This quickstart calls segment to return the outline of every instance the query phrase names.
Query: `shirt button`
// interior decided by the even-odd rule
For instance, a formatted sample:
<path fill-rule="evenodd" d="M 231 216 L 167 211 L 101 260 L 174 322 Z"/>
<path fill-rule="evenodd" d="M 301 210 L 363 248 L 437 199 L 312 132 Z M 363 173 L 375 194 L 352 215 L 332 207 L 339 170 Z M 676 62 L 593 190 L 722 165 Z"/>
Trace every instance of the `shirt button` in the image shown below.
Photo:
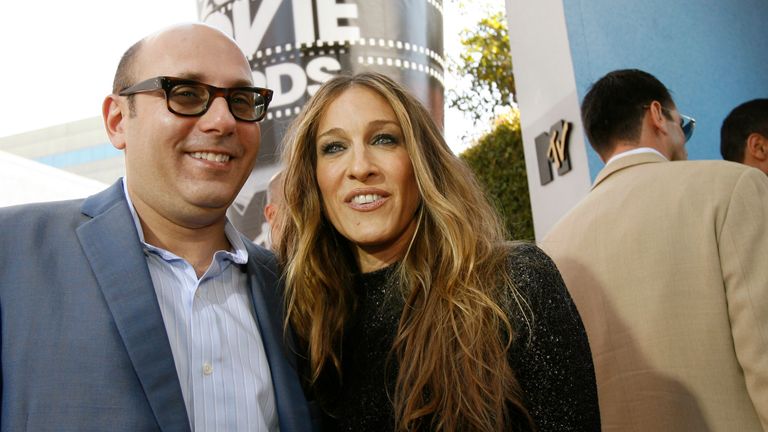
<path fill-rule="evenodd" d="M 213 372 L 213 368 L 211 364 L 207 362 L 203 364 L 203 371 L 204 375 L 211 375 Z"/>

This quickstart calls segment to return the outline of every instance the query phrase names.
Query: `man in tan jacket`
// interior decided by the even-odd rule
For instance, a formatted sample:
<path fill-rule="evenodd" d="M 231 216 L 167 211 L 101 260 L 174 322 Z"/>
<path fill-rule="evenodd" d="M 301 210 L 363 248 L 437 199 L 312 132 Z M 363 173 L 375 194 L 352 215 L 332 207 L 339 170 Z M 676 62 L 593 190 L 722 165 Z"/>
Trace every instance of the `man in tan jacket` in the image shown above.
<path fill-rule="evenodd" d="M 768 430 L 768 178 L 755 168 L 724 161 L 673 161 L 687 158 L 684 144 L 692 131 L 692 120 L 680 115 L 666 87 L 652 75 L 634 69 L 611 72 L 594 84 L 582 102 L 583 123 L 591 145 L 607 165 L 597 177 L 590 193 L 552 229 L 540 244 L 556 262 L 580 312 L 590 340 L 596 373 L 603 431 L 743 431 Z"/>

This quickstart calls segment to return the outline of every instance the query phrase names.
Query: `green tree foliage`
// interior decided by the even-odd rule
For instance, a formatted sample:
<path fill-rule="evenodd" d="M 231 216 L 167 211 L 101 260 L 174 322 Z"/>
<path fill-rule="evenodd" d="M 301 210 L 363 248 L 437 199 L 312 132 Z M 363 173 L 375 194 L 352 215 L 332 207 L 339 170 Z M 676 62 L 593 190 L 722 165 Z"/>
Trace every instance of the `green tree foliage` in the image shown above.
<path fill-rule="evenodd" d="M 461 110 L 477 124 L 491 124 L 491 119 L 496 118 L 493 129 L 460 155 L 474 171 L 489 198 L 496 206 L 503 219 L 511 239 L 534 240 L 534 233 L 522 139 L 518 111 L 510 108 L 514 105 L 515 83 L 512 73 L 511 49 L 503 10 L 488 10 L 488 16 L 480 20 L 474 28 L 461 32 L 461 43 L 464 49 L 458 60 L 449 63 L 453 74 L 463 78 L 470 83 L 448 91 L 449 106 Z M 499 116 L 500 111 L 508 113 Z"/>
<path fill-rule="evenodd" d="M 512 61 L 506 19 L 503 11 L 497 11 L 480 20 L 474 28 L 461 31 L 461 43 L 464 49 L 457 61 L 449 62 L 449 67 L 455 76 L 466 77 L 470 82 L 466 85 L 448 91 L 449 107 L 461 110 L 473 119 L 476 124 L 489 121 L 495 117 L 499 109 L 505 109 L 514 103 L 515 85 L 512 69 Z"/>
<path fill-rule="evenodd" d="M 484 188 L 488 197 L 496 206 L 503 219 L 511 239 L 520 240 L 534 240 L 534 233 L 520 125 L 519 116 L 516 110 L 512 110 L 509 114 L 498 118 L 492 131 L 479 139 L 477 143 L 460 154 L 461 158 L 469 165 Z"/>

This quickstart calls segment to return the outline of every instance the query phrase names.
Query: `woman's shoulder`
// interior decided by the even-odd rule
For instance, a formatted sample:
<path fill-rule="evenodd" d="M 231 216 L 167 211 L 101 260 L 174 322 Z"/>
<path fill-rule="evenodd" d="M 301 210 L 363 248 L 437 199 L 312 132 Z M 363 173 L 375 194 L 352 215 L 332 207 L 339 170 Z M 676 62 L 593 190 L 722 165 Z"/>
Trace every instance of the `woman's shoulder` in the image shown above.
<path fill-rule="evenodd" d="M 562 285 L 562 279 L 554 263 L 546 253 L 533 243 L 517 241 L 519 242 L 509 242 L 503 245 L 504 251 L 506 258 L 506 270 L 512 281 L 518 288 L 529 294 L 531 288 L 546 286 L 557 286 Z"/>
<path fill-rule="evenodd" d="M 523 334 L 528 330 L 539 332 L 538 326 L 547 322 L 570 323 L 580 321 L 571 297 L 556 266 L 549 256 L 536 245 L 528 242 L 511 242 L 506 245 L 506 259 L 505 263 L 508 285 L 506 306 L 510 317 L 517 326 L 523 325 Z M 525 328 L 532 326 L 537 328 Z"/>
<path fill-rule="evenodd" d="M 547 254 L 534 243 L 525 241 L 510 241 L 504 243 L 502 246 L 506 251 L 507 256 L 511 262 L 522 261 L 528 264 L 545 263 L 551 263 L 552 261 Z"/>

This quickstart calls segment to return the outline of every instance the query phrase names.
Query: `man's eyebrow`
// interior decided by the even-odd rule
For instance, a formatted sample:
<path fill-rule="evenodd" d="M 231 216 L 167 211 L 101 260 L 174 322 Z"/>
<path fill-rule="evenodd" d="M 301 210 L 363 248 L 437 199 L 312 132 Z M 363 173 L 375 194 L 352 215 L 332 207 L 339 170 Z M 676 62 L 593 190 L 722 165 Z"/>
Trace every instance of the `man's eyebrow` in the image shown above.
<path fill-rule="evenodd" d="M 208 83 L 208 78 L 201 74 L 196 72 L 187 72 L 176 75 L 177 78 L 192 80 L 201 82 L 202 83 Z M 242 78 L 237 80 L 226 87 L 254 87 L 253 83 L 246 79 Z"/>
<path fill-rule="evenodd" d="M 198 81 L 204 81 L 204 79 L 202 75 L 198 73 L 190 72 L 186 72 L 184 73 L 176 74 L 175 76 L 179 78 Z"/>

